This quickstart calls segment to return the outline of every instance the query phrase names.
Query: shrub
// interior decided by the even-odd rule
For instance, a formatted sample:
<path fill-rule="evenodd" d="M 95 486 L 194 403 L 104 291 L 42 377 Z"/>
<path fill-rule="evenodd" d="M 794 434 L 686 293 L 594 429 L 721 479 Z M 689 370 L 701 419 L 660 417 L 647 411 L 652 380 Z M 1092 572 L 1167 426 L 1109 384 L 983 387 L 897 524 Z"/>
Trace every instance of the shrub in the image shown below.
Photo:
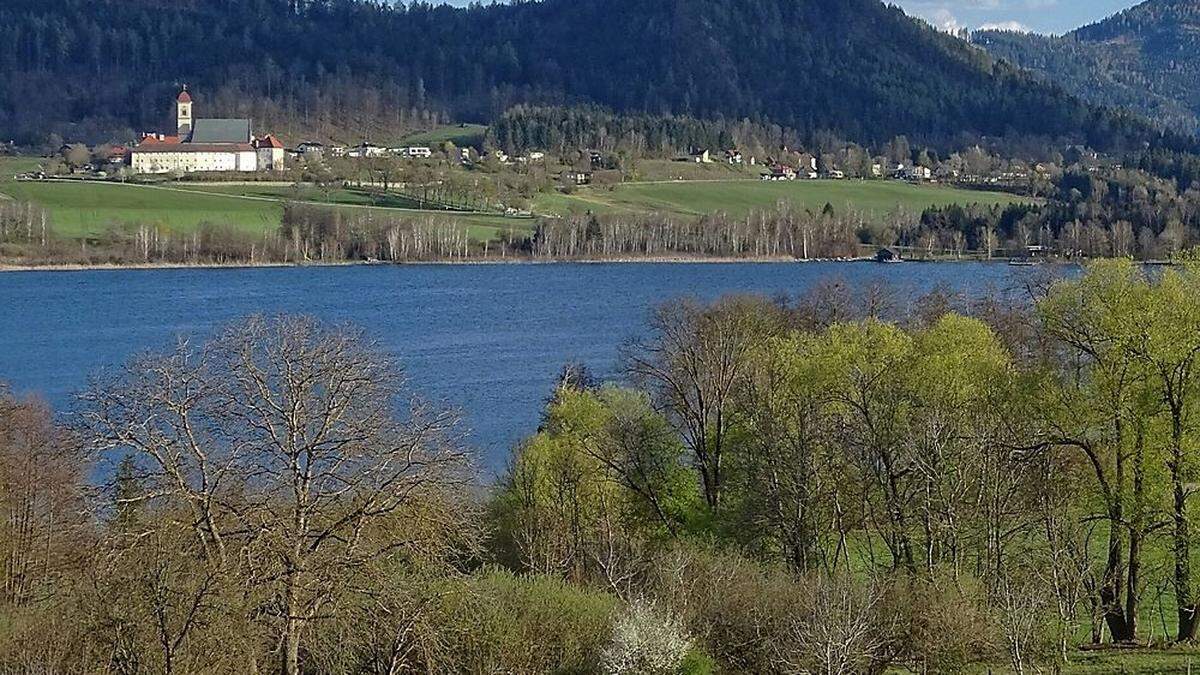
<path fill-rule="evenodd" d="M 461 593 L 446 597 L 450 606 L 442 638 L 448 645 L 438 669 L 444 672 L 594 673 L 600 670 L 602 651 L 610 641 L 612 618 L 617 602 L 615 597 L 573 586 L 560 579 L 547 576 L 518 576 L 506 571 L 490 570 L 471 578 Z"/>
<path fill-rule="evenodd" d="M 603 653 L 603 671 L 612 675 L 636 674 L 643 675 L 672 675 L 679 672 L 692 647 L 692 640 L 685 628 L 677 618 L 660 610 L 654 603 L 644 600 L 636 600 L 618 617 L 613 628 L 613 639 Z"/>
<path fill-rule="evenodd" d="M 994 645 L 987 638 L 994 633 L 990 625 L 986 600 L 982 590 L 972 579 L 964 578 L 936 577 L 930 580 L 917 580 L 899 581 L 890 588 L 887 601 L 891 609 L 901 620 L 906 658 L 919 665 L 924 672 L 959 672 L 978 659 L 999 655 Z"/>

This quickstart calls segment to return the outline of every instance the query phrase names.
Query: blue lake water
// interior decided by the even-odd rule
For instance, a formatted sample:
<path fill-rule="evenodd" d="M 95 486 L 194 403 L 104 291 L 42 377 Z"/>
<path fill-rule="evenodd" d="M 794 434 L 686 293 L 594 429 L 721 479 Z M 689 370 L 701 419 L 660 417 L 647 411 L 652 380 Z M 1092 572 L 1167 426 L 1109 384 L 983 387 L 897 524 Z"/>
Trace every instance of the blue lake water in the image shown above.
<path fill-rule="evenodd" d="M 93 372 L 120 364 L 138 351 L 168 349 L 179 334 L 203 337 L 217 326 L 249 314 L 301 313 L 360 326 L 401 362 L 412 386 L 425 396 L 459 407 L 488 468 L 500 469 L 512 445 L 535 430 L 543 404 L 562 365 L 581 361 L 603 377 L 618 378 L 618 349 L 625 340 L 642 331 L 651 307 L 684 296 L 710 300 L 731 293 L 798 296 L 825 281 L 840 280 L 855 288 L 884 284 L 899 298 L 913 298 L 939 286 L 974 294 L 1015 288 L 1028 271 L 994 263 L 876 265 L 863 263 L 743 264 L 646 264 L 450 265 L 230 269 L 116 270 L 0 273 L 0 377 L 19 394 L 38 394 L 64 412 Z"/>

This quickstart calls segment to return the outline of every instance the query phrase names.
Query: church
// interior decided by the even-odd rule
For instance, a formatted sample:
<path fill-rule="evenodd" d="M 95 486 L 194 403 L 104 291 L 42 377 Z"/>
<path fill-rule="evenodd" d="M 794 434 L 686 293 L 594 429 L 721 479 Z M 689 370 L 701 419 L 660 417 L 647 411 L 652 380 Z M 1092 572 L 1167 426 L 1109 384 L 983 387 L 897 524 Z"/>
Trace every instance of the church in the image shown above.
<path fill-rule="evenodd" d="M 249 119 L 194 119 L 192 98 L 185 85 L 175 101 L 176 132 L 172 134 L 146 134 L 142 140 L 131 152 L 130 162 L 134 172 L 140 174 L 279 171 L 283 169 L 284 146 L 270 134 L 258 139 L 253 135 L 252 124 Z"/>

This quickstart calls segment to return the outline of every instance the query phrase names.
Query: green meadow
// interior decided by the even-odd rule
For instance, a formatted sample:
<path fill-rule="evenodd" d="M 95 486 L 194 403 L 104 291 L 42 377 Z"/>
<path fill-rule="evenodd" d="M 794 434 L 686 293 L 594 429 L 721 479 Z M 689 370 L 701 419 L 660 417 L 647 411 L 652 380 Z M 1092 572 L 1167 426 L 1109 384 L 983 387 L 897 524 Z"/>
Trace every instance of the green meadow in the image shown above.
<path fill-rule="evenodd" d="M 26 173 L 38 169 L 41 164 L 42 160 L 38 158 L 26 157 L 0 156 L 0 183 L 12 181 L 15 174 Z"/>
<path fill-rule="evenodd" d="M 466 213 L 462 214 L 431 210 L 419 210 L 411 200 L 399 195 L 388 195 L 381 197 L 363 190 L 347 189 L 325 189 L 312 185 L 276 184 L 269 183 L 257 184 L 252 183 L 215 185 L 202 183 L 188 184 L 174 184 L 173 189 L 201 194 L 247 199 L 251 201 L 273 200 L 281 204 L 287 202 L 307 202 L 346 208 L 364 209 L 386 215 L 428 218 L 439 220 L 450 220 L 467 225 L 473 238 L 480 241 L 496 239 L 502 231 L 528 232 L 532 226 L 531 220 L 494 215 Z"/>
<path fill-rule="evenodd" d="M 694 217 L 721 212 L 734 216 L 742 216 L 754 210 L 769 209 L 786 202 L 795 208 L 817 210 L 828 204 L 839 210 L 847 209 L 878 215 L 903 211 L 918 213 L 928 207 L 976 203 L 988 205 L 1017 203 L 1029 199 L 1005 193 L 974 191 L 935 185 L 917 185 L 896 181 L 825 180 L 777 182 L 754 180 L 729 180 L 731 181 L 630 183 L 609 187 L 585 187 L 571 194 L 547 194 L 539 197 L 536 205 L 539 212 L 562 215 L 573 213 L 632 214 L 655 212 Z"/>
<path fill-rule="evenodd" d="M 55 231 L 66 237 L 93 237 L 113 229 L 145 224 L 176 232 L 186 232 L 204 223 L 226 225 L 252 234 L 275 229 L 280 224 L 284 203 L 291 201 L 317 203 L 344 209 L 364 209 L 382 214 L 452 220 L 469 226 L 471 237 L 480 241 L 497 239 L 502 232 L 529 233 L 532 220 L 484 214 L 459 214 L 413 208 L 418 205 L 399 195 L 382 198 L 363 190 L 322 188 L 279 183 L 208 184 L 204 183 L 174 183 L 160 186 L 78 181 L 15 182 L 14 174 L 36 170 L 40 161 L 35 158 L 0 157 L 0 197 L 35 203 L 49 210 Z M 1022 197 L 1001 193 L 973 191 L 934 185 L 915 185 L 894 181 L 815 181 L 769 182 L 754 180 L 715 180 L 711 181 L 627 183 L 609 187 L 591 186 L 575 190 L 572 194 L 549 192 L 536 196 L 533 210 L 540 215 L 561 216 L 572 214 L 631 215 L 663 213 L 688 219 L 720 212 L 736 217 L 787 203 L 798 209 L 819 210 L 829 203 L 837 210 L 852 210 L 879 215 L 901 211 L 917 213 L 928 207 L 955 204 L 1006 204 L 1022 201 Z M 465 130 L 454 126 L 439 131 L 444 134 Z"/>
<path fill-rule="evenodd" d="M 146 224 L 174 231 L 186 231 L 205 223 L 225 225 L 248 232 L 259 232 L 279 226 L 283 206 L 277 202 L 249 200 L 217 195 L 194 193 L 152 187 L 114 183 L 65 182 L 16 182 L 0 183 L 0 191 L 17 200 L 35 203 L 48 210 L 55 230 L 59 235 L 69 237 L 86 237 L 99 235 L 108 230 L 138 224 Z"/>
<path fill-rule="evenodd" d="M 481 241 L 497 239 L 503 231 L 528 232 L 532 225 L 530 220 L 490 215 L 459 214 L 411 209 L 412 204 L 399 197 L 383 202 L 366 192 L 340 189 L 324 190 L 311 186 L 264 184 L 216 185 L 200 183 L 180 183 L 158 186 L 90 181 L 14 181 L 14 175 L 37 170 L 41 162 L 38 158 L 0 157 L 0 198 L 32 202 L 48 210 L 55 232 L 69 238 L 94 237 L 111 230 L 146 224 L 168 231 L 187 232 L 202 224 L 220 224 L 253 234 L 276 229 L 280 224 L 284 203 L 291 201 L 318 202 L 337 208 L 364 209 L 390 215 L 415 216 L 452 220 L 467 225 L 471 238 Z"/>

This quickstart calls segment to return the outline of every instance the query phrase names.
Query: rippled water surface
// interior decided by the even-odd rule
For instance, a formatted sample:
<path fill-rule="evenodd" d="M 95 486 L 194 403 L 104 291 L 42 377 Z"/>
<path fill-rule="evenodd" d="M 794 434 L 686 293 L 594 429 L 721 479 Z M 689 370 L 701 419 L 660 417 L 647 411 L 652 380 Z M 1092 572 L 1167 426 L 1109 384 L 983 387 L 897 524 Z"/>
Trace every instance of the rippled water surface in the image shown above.
<path fill-rule="evenodd" d="M 1028 271 L 999 264 L 952 264 L 783 263 L 772 264 L 590 264 L 455 266 L 384 266 L 0 273 L 0 377 L 20 393 L 37 393 L 64 411 L 92 373 L 118 364 L 139 351 L 168 348 L 177 334 L 203 336 L 219 325 L 250 313 L 304 313 L 334 321 L 350 321 L 362 327 L 402 363 L 414 388 L 462 408 L 474 440 L 492 469 L 502 466 L 509 446 L 535 429 L 541 407 L 562 364 L 581 360 L 601 375 L 615 377 L 620 343 L 642 330 L 650 307 L 684 295 L 710 299 L 734 292 L 797 296 L 827 280 L 840 280 L 852 286 L 886 285 L 897 298 L 911 298 L 939 286 L 974 294 L 1012 289 Z"/>

